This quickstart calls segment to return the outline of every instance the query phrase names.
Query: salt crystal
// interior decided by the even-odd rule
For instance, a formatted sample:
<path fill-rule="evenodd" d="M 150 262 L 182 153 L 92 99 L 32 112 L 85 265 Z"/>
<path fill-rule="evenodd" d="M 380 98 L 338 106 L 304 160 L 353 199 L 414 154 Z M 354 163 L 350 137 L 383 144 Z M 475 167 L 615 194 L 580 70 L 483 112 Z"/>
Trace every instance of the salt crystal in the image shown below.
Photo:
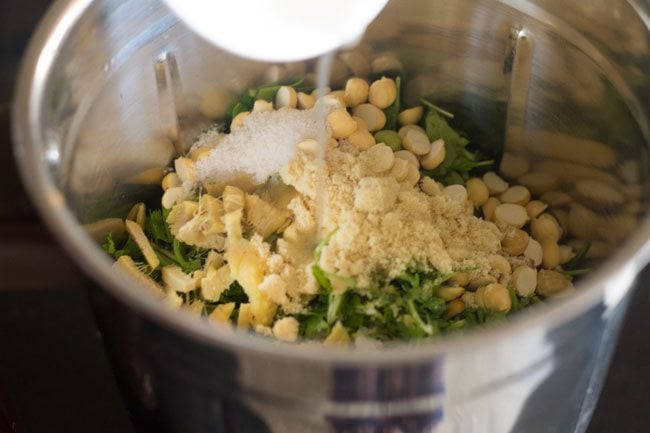
<path fill-rule="evenodd" d="M 196 163 L 198 178 L 204 182 L 226 181 L 243 173 L 250 176 L 256 183 L 263 183 L 268 177 L 277 172 L 292 160 L 296 152 L 297 144 L 306 139 L 317 139 L 325 126 L 321 116 L 317 116 L 314 109 L 304 110 L 282 109 L 277 111 L 253 113 L 246 117 L 244 124 L 227 135 L 219 134 L 210 131 L 199 138 L 195 146 L 214 148 Z"/>
<path fill-rule="evenodd" d="M 217 146 L 223 139 L 226 135 L 221 132 L 222 128 L 218 127 L 212 127 L 202 133 L 192 145 L 190 152 L 196 149 L 208 148 L 212 148 Z"/>

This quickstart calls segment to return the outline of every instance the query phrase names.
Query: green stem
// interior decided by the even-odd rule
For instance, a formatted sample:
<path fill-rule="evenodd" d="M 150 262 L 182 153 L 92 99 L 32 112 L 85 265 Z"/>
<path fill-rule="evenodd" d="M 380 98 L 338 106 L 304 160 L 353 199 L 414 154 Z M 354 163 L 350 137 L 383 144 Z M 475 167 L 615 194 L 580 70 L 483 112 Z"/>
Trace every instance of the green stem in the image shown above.
<path fill-rule="evenodd" d="M 486 161 L 482 161 L 475 164 L 475 167 L 490 166 L 494 164 L 494 160 L 484 160 Z"/>
<path fill-rule="evenodd" d="M 167 264 L 173 263 L 175 264 L 179 264 L 177 261 L 175 256 L 168 251 L 159 246 L 155 244 L 152 244 L 153 248 L 155 252 L 161 260 L 167 262 Z"/>
<path fill-rule="evenodd" d="M 407 309 L 409 313 L 415 322 L 426 334 L 430 336 L 434 334 L 433 326 L 424 322 L 417 311 L 413 299 L 406 300 Z"/>
<path fill-rule="evenodd" d="M 420 98 L 421 103 L 429 108 L 450 119 L 454 119 L 454 114 L 441 108 L 438 106 L 432 103 L 423 97 Z"/>
<path fill-rule="evenodd" d="M 338 316 L 340 308 L 343 302 L 346 292 L 342 293 L 343 294 L 330 293 L 329 298 L 329 303 L 327 313 L 327 321 L 329 325 L 335 322 Z"/>
<path fill-rule="evenodd" d="M 185 268 L 189 266 L 188 262 L 185 259 L 181 250 L 181 245 L 179 241 L 175 238 L 173 242 L 173 247 L 174 255 L 177 261 L 182 268 Z"/>

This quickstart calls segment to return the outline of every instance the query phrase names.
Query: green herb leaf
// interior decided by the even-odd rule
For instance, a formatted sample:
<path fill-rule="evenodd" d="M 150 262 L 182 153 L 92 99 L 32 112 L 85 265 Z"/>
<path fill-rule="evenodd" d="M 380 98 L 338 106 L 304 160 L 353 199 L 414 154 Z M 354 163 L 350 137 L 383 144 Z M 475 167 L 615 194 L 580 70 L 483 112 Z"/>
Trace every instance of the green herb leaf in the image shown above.
<path fill-rule="evenodd" d="M 324 315 L 320 314 L 312 314 L 304 317 L 300 323 L 300 334 L 304 337 L 308 339 L 322 338 L 328 335 L 330 327 L 324 318 Z"/>
<path fill-rule="evenodd" d="M 425 119 L 425 130 L 430 140 L 433 141 L 442 138 L 448 146 L 452 146 L 456 149 L 464 148 L 469 142 L 469 140 L 462 136 L 450 126 L 446 120 L 435 110 L 429 110 L 429 111 Z"/>
<path fill-rule="evenodd" d="M 186 273 L 191 273 L 202 268 L 202 260 L 196 257 L 198 250 L 193 253 L 194 254 L 187 252 L 191 248 L 174 238 L 173 243 L 173 248 L 174 256 L 178 264 L 183 270 Z"/>
<path fill-rule="evenodd" d="M 111 233 L 110 231 L 107 235 L 106 241 L 102 246 L 102 247 L 109 255 L 114 256 L 116 251 L 116 246 Z"/>
<path fill-rule="evenodd" d="M 365 317 L 369 311 L 365 307 L 366 299 L 365 301 L 359 293 L 347 292 L 345 302 L 343 302 L 340 308 L 340 313 L 341 321 L 350 332 L 355 332 L 363 325 L 366 320 Z"/>
<path fill-rule="evenodd" d="M 438 318 L 442 317 L 445 312 L 447 308 L 446 301 L 440 298 L 436 297 L 432 297 L 426 301 L 421 303 L 419 309 L 422 311 L 426 311 L 431 317 Z"/>
<path fill-rule="evenodd" d="M 304 78 L 289 77 L 274 83 L 265 85 L 255 88 L 250 88 L 231 103 L 230 107 L 227 113 L 229 118 L 231 119 L 242 112 L 252 110 L 254 104 L 256 100 L 261 99 L 265 100 L 269 102 L 273 102 L 280 87 L 285 86 L 293 87 L 296 91 L 309 92 L 312 87 L 303 85 Z"/>
<path fill-rule="evenodd" d="M 179 265 L 173 253 L 155 243 L 152 243 L 152 248 L 153 248 L 161 263 L 161 266 L 165 266 L 174 264 Z"/>
<path fill-rule="evenodd" d="M 434 328 L 431 323 L 425 323 L 418 311 L 413 300 L 411 299 L 406 301 L 407 310 L 409 314 L 412 318 L 415 323 L 426 335 L 430 336 L 434 335 L 434 332 L 437 333 L 437 328 Z"/>
<path fill-rule="evenodd" d="M 511 311 L 516 312 L 514 311 L 519 311 L 522 307 L 516 292 L 513 288 L 509 287 L 508 289 L 511 301 Z"/>
<path fill-rule="evenodd" d="M 242 303 L 246 303 L 249 302 L 249 298 L 241 286 L 238 282 L 233 282 L 228 288 L 227 290 L 223 292 L 219 299 L 219 303 L 225 303 L 234 302 L 238 305 Z"/>
<path fill-rule="evenodd" d="M 145 223 L 144 231 L 154 250 L 161 262 L 163 266 L 174 264 L 180 266 L 185 273 L 191 273 L 203 267 L 205 253 L 199 249 L 185 245 L 176 239 L 172 234 L 166 220 L 170 211 L 167 209 L 159 209 L 150 212 Z M 134 258 L 132 247 L 127 240 L 127 243 L 122 250 L 115 253 L 121 255 L 126 254 Z"/>
<path fill-rule="evenodd" d="M 502 155 L 505 139 L 505 124 L 507 108 L 507 101 L 499 99 L 499 95 L 483 93 L 463 92 L 462 96 L 457 91 L 441 90 L 434 94 L 430 94 L 424 97 L 425 101 L 432 105 L 436 108 L 431 107 L 423 101 L 423 104 L 438 111 L 442 116 L 446 117 L 457 131 L 463 131 L 461 135 L 472 138 L 472 145 L 487 158 L 498 161 Z M 444 110 L 440 105 L 444 102 Z M 445 114 L 452 114 L 453 118 Z"/>
<path fill-rule="evenodd" d="M 143 258 L 142 253 L 140 249 L 134 240 L 130 236 L 124 245 L 119 249 L 115 251 L 114 256 L 116 259 L 122 256 L 127 255 L 131 257 L 135 261 L 139 261 Z"/>
<path fill-rule="evenodd" d="M 380 340 L 428 338 L 439 334 L 450 326 L 450 322 L 440 319 L 448 307 L 446 302 L 435 295 L 441 284 L 454 274 L 443 274 L 434 271 L 424 272 L 409 270 L 383 286 L 361 292 L 353 288 L 347 290 L 339 304 L 336 299 L 328 298 L 328 322 L 333 323 L 338 319 L 352 332 L 362 328 L 365 334 Z"/>
<path fill-rule="evenodd" d="M 395 281 L 405 283 L 409 286 L 409 291 L 418 290 L 420 286 L 420 274 L 416 273 L 406 272 L 397 277 Z"/>
<path fill-rule="evenodd" d="M 506 313 L 496 312 L 487 312 L 485 318 L 485 323 L 499 322 L 507 319 L 507 315 Z"/>
<path fill-rule="evenodd" d="M 425 129 L 428 136 L 431 141 L 442 139 L 445 141 L 445 147 L 446 153 L 445 158 L 441 164 L 434 170 L 424 170 L 423 172 L 444 184 L 444 185 L 463 184 L 469 179 L 471 172 L 475 169 L 482 167 L 488 167 L 493 165 L 494 161 L 485 159 L 478 151 L 472 151 L 467 148 L 469 141 L 450 126 L 446 119 L 440 113 L 440 108 L 432 104 L 424 121 Z"/>
<path fill-rule="evenodd" d="M 158 241 L 168 243 L 173 243 L 173 236 L 170 231 L 166 219 L 169 214 L 169 209 L 161 210 L 163 209 L 150 212 L 145 224 L 145 231 L 150 241 L 156 242 Z"/>

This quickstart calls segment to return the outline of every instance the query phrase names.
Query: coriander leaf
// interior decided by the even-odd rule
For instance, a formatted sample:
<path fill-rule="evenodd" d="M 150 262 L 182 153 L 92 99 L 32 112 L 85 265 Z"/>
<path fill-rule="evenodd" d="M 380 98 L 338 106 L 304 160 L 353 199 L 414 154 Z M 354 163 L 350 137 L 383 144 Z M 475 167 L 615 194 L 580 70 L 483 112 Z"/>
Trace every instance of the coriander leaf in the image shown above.
<path fill-rule="evenodd" d="M 438 318 L 442 317 L 445 312 L 447 308 L 447 304 L 443 299 L 436 297 L 432 297 L 420 304 L 420 310 L 423 310 L 431 314 L 433 317 Z"/>
<path fill-rule="evenodd" d="M 466 181 L 466 180 L 459 172 L 455 171 L 450 171 L 444 176 L 439 179 L 440 182 L 447 186 L 452 185 L 464 185 Z"/>
<path fill-rule="evenodd" d="M 153 243 L 152 246 L 161 263 L 161 266 L 165 266 L 173 264 L 179 265 L 173 253 L 169 251 L 155 243 Z"/>
<path fill-rule="evenodd" d="M 432 298 L 437 292 L 440 286 L 435 279 L 425 279 L 422 283 L 417 297 L 418 301 L 422 302 L 426 302 Z"/>
<path fill-rule="evenodd" d="M 239 114 L 246 111 L 250 111 L 252 109 L 255 100 L 249 96 L 245 96 L 240 100 L 235 102 L 229 110 L 227 115 L 231 118 L 234 118 Z"/>
<path fill-rule="evenodd" d="M 102 247 L 109 255 L 114 256 L 116 251 L 116 247 L 111 232 L 107 233 L 106 241 L 102 246 Z"/>
<path fill-rule="evenodd" d="M 403 273 L 397 277 L 395 281 L 398 283 L 403 283 L 402 285 L 408 288 L 409 291 L 415 291 L 419 290 L 420 286 L 420 275 L 416 273 Z"/>
<path fill-rule="evenodd" d="M 303 317 L 300 321 L 300 333 L 304 338 L 312 339 L 321 337 L 325 337 L 329 332 L 330 327 L 326 321 L 324 320 L 324 316 L 321 314 L 311 314 Z"/>
<path fill-rule="evenodd" d="M 260 99 L 264 100 L 268 102 L 273 102 L 277 93 L 277 92 L 281 86 L 270 86 L 268 87 L 260 88 L 257 92 L 255 96 L 255 100 Z"/>
<path fill-rule="evenodd" d="M 273 83 L 249 89 L 233 101 L 232 101 L 227 114 L 231 119 L 242 112 L 252 110 L 253 107 L 256 100 L 261 99 L 265 100 L 269 102 L 273 102 L 280 87 L 285 86 L 293 87 L 297 91 L 309 91 L 310 87 L 303 85 L 304 78 L 289 77 Z"/>
<path fill-rule="evenodd" d="M 166 221 L 170 211 L 166 209 L 161 209 L 150 212 L 145 225 L 145 232 L 162 264 L 165 265 L 175 264 L 182 268 L 185 273 L 191 273 L 203 267 L 203 261 L 200 250 L 184 245 L 173 236 Z"/>
<path fill-rule="evenodd" d="M 365 320 L 366 310 L 364 304 L 368 301 L 362 299 L 361 295 L 356 293 L 348 292 L 345 301 L 341 306 L 340 313 L 341 320 L 348 330 L 355 332 L 364 324 Z"/>
<path fill-rule="evenodd" d="M 157 244 L 153 243 L 155 244 L 151 244 L 155 253 L 160 261 L 161 266 L 176 265 L 183 268 L 174 254 L 174 253 Z"/>
<path fill-rule="evenodd" d="M 466 323 L 466 328 L 470 328 L 479 324 L 478 317 L 478 310 L 473 308 L 466 308 L 458 317 L 465 321 Z"/>
<path fill-rule="evenodd" d="M 469 179 L 471 171 L 477 168 L 492 166 L 494 162 L 486 159 L 477 151 L 472 151 L 467 148 L 469 141 L 450 126 L 446 119 L 441 116 L 437 109 L 430 108 L 428 113 L 424 121 L 426 133 L 431 141 L 442 139 L 445 141 L 445 158 L 441 164 L 434 170 L 423 170 L 423 172 L 446 185 L 457 184 L 463 184 Z"/>
<path fill-rule="evenodd" d="M 156 210 L 151 212 L 150 212 L 145 224 L 145 232 L 148 238 L 153 242 L 159 241 L 167 243 L 173 243 L 173 236 L 170 231 L 166 219 L 169 213 L 169 210 Z"/>
<path fill-rule="evenodd" d="M 485 319 L 485 323 L 498 322 L 508 319 L 506 313 L 496 312 L 490 312 L 486 314 Z"/>
<path fill-rule="evenodd" d="M 469 323 L 467 319 L 459 319 L 449 323 L 449 325 L 446 329 L 447 332 L 451 332 L 465 329 L 468 327 Z"/>
<path fill-rule="evenodd" d="M 511 311 L 514 312 L 518 311 L 522 308 L 523 308 L 515 291 L 515 290 L 509 287 L 508 290 L 511 301 Z"/>
<path fill-rule="evenodd" d="M 238 304 L 250 302 L 248 296 L 243 289 L 239 283 L 235 281 L 222 293 L 219 299 L 219 303 L 223 303 L 234 302 Z"/>
<path fill-rule="evenodd" d="M 303 337 L 310 338 L 316 338 L 325 337 L 329 332 L 330 326 L 325 320 L 327 309 L 328 295 L 320 294 L 311 299 L 305 309 L 306 313 L 301 314 L 295 317 L 300 323 L 300 333 Z"/>
<path fill-rule="evenodd" d="M 142 258 L 142 253 L 139 247 L 133 239 L 130 236 L 122 248 L 117 250 L 114 255 L 116 259 L 122 256 L 127 255 L 136 261 Z"/>
<path fill-rule="evenodd" d="M 189 254 L 184 251 L 188 248 L 186 246 L 176 239 L 173 239 L 173 252 L 177 262 L 180 267 L 187 273 L 191 273 L 197 270 L 202 268 L 202 260 L 199 258 L 195 258 L 190 255 L 190 258 L 185 256 Z"/>
<path fill-rule="evenodd" d="M 221 295 L 218 301 L 214 302 L 205 300 L 200 296 L 198 291 L 192 292 L 196 294 L 194 297 L 203 301 L 204 305 L 203 313 L 205 316 L 209 316 L 217 306 L 228 303 L 233 302 L 237 305 L 236 306 L 230 318 L 230 322 L 235 323 L 237 319 L 240 305 L 249 302 L 249 299 L 241 286 L 238 282 L 233 282 Z M 187 298 L 186 302 L 190 300 Z"/>
<path fill-rule="evenodd" d="M 412 318 L 415 323 L 426 335 L 431 336 L 438 331 L 429 323 L 425 323 L 418 312 L 412 299 L 406 301 L 407 310 L 409 314 Z"/>
<path fill-rule="evenodd" d="M 518 306 L 519 310 L 523 309 L 533 304 L 534 303 L 534 298 L 530 298 L 522 297 L 517 296 L 518 300 Z M 517 311 L 512 311 L 515 312 Z"/>
<path fill-rule="evenodd" d="M 197 249 L 192 249 L 174 238 L 172 246 L 162 244 L 158 242 L 152 242 L 152 246 L 156 254 L 160 260 L 163 266 L 174 264 L 178 266 L 186 273 L 190 274 L 193 272 L 202 268 L 204 262 L 203 253 Z"/>
<path fill-rule="evenodd" d="M 446 145 L 450 145 L 456 148 L 463 148 L 470 142 L 466 138 L 462 136 L 452 128 L 451 128 L 446 120 L 435 110 L 430 109 L 425 119 L 425 130 L 430 140 L 433 141 L 442 138 L 445 142 Z"/>
<path fill-rule="evenodd" d="M 505 124 L 507 108 L 507 101 L 497 94 L 465 92 L 461 95 L 454 90 L 442 90 L 424 97 L 430 103 L 444 103 L 444 110 L 454 114 L 453 120 L 448 120 L 457 131 L 463 131 L 461 135 L 472 138 L 473 146 L 486 157 L 498 161 L 502 155 L 505 139 Z"/>

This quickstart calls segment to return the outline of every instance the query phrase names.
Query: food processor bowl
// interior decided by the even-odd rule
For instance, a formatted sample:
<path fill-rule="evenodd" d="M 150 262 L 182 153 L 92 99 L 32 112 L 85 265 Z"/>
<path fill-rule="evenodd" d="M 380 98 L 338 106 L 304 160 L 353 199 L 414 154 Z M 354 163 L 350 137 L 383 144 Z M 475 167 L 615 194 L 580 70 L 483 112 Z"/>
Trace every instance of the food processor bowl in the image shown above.
<path fill-rule="evenodd" d="M 650 256 L 648 207 L 650 87 L 650 4 L 640 0 L 561 1 L 557 0 L 392 0 L 369 28 L 361 45 L 337 56 L 332 73 L 334 87 L 346 74 L 369 75 L 381 73 L 381 61 L 371 62 L 367 57 L 396 56 L 407 71 L 404 98 L 409 105 L 426 93 L 454 113 L 471 139 L 486 153 L 501 160 L 501 171 L 539 193 L 552 189 L 570 194 L 579 182 L 590 182 L 597 204 L 559 208 L 556 217 L 576 238 L 593 241 L 588 258 L 601 261 L 592 273 L 580 280 L 575 291 L 501 323 L 431 342 L 340 349 L 311 344 L 288 345 L 209 324 L 184 311 L 173 312 L 126 276 L 116 272 L 98 244 L 113 218 L 123 218 L 134 202 L 158 203 L 163 169 L 189 146 L 200 131 L 224 114 L 231 97 L 252 85 L 311 72 L 314 61 L 278 64 L 249 61 L 218 49 L 189 31 L 159 0 L 59 0 L 41 23 L 24 58 L 13 112 L 15 151 L 24 181 L 46 224 L 98 287 L 91 292 L 102 333 L 135 420 L 166 432 L 310 433 L 331 432 L 473 432 L 584 432 L 597 399 L 635 278 Z M 601 185 L 621 193 L 625 201 L 614 208 L 598 198 Z"/>

